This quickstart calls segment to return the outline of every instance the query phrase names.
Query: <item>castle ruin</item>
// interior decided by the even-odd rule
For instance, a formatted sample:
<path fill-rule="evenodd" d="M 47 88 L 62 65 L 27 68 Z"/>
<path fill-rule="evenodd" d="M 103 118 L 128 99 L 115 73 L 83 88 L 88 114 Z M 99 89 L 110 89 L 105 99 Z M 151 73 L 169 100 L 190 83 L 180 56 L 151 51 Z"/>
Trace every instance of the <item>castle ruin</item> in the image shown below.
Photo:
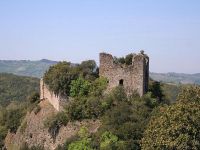
<path fill-rule="evenodd" d="M 144 55 L 144 51 L 142 51 L 138 54 L 133 54 L 132 63 L 131 65 L 127 65 L 114 62 L 114 59 L 112 55 L 105 53 L 100 53 L 100 62 L 99 75 L 108 79 L 108 91 L 119 85 L 124 87 L 125 91 L 128 95 L 132 94 L 133 92 L 137 92 L 140 96 L 144 95 L 147 91 L 148 90 L 149 70 L 149 58 L 145 53 Z"/>
<path fill-rule="evenodd" d="M 40 100 L 48 100 L 51 105 L 58 111 L 64 110 L 63 109 L 63 105 L 66 104 L 67 100 L 67 98 L 65 97 L 60 96 L 62 95 L 56 95 L 53 91 L 49 90 L 48 86 L 44 83 L 43 79 L 41 79 L 40 82 Z"/>
<path fill-rule="evenodd" d="M 114 59 L 112 55 L 105 53 L 100 53 L 100 58 L 99 75 L 108 79 L 108 87 L 107 91 L 109 91 L 118 86 L 123 86 L 128 96 L 134 92 L 137 92 L 140 96 L 144 95 L 147 91 L 148 90 L 149 70 L 149 57 L 142 51 L 138 54 L 133 54 L 132 63 L 131 65 L 122 64 L 114 62 Z M 68 101 L 67 98 L 63 98 L 63 97 L 59 95 L 55 95 L 53 91 L 50 91 L 48 87 L 43 81 L 43 79 L 41 79 L 40 84 L 40 99 L 43 100 L 47 100 L 52 104 L 54 108 L 58 111 L 62 110 L 62 106 Z"/>

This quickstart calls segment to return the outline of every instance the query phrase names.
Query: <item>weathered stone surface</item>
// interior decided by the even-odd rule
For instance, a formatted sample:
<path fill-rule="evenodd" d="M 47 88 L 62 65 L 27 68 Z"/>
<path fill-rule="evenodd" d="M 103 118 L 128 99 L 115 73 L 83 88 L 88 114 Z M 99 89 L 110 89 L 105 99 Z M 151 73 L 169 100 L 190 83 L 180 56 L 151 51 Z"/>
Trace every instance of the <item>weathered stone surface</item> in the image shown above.
<path fill-rule="evenodd" d="M 10 150 L 19 150 L 23 143 L 25 142 L 27 143 L 29 147 L 36 145 L 43 145 L 45 149 L 46 150 L 54 150 L 58 145 L 62 145 L 69 138 L 73 136 L 75 136 L 82 126 L 84 126 L 88 128 L 89 132 L 93 133 L 96 132 L 100 125 L 100 121 L 98 120 L 92 121 L 94 120 L 88 120 L 69 122 L 66 126 L 62 126 L 59 131 L 58 135 L 56 137 L 55 142 L 49 133 L 47 128 L 44 126 L 44 122 L 47 118 L 52 116 L 54 114 L 59 113 L 54 108 L 47 100 L 40 101 L 40 105 L 41 109 L 36 115 L 33 110 L 32 112 L 27 114 L 24 120 L 26 124 L 26 126 L 23 132 L 21 130 L 21 126 L 18 130 L 16 134 L 14 134 L 8 133 L 8 134 L 5 140 L 5 144 L 7 149 Z"/>
<path fill-rule="evenodd" d="M 63 105 L 65 105 L 67 103 L 68 99 L 67 97 L 63 97 L 60 95 L 55 95 L 53 91 L 49 90 L 48 86 L 44 83 L 43 79 L 41 79 L 40 82 L 40 98 L 41 100 L 45 100 L 45 99 L 49 101 L 57 111 L 61 111 L 63 109 Z"/>
<path fill-rule="evenodd" d="M 142 52 L 138 54 L 134 54 L 132 60 L 132 65 L 128 65 L 119 64 L 115 63 L 112 55 L 105 53 L 100 53 L 100 76 L 106 77 L 108 80 L 108 91 L 109 91 L 113 88 L 119 85 L 123 85 L 125 89 L 125 90 L 128 95 L 135 91 L 139 93 L 140 96 L 144 95 L 147 91 L 148 90 L 149 70 L 149 56 L 145 55 L 143 51 L 140 51 Z"/>
<path fill-rule="evenodd" d="M 115 63 L 112 55 L 104 53 L 100 53 L 100 62 L 99 75 L 107 78 L 109 82 L 107 91 L 109 91 L 115 87 L 119 85 L 123 85 L 127 94 L 129 95 L 133 92 L 136 91 L 140 96 L 144 95 L 147 91 L 148 90 L 149 70 L 149 58 L 145 53 L 144 55 L 144 51 L 140 51 L 142 52 L 138 54 L 134 54 L 132 60 L 132 64 L 127 66 L 128 65 L 119 64 Z M 49 101 L 57 111 L 58 111 L 62 110 L 62 106 L 67 103 L 68 100 L 69 102 L 69 99 L 65 97 L 65 98 L 60 95 L 56 95 L 51 91 L 50 91 L 48 87 L 43 81 L 43 79 L 41 79 L 40 84 L 40 92 L 41 98 L 39 99 L 43 100 L 45 99 Z"/>

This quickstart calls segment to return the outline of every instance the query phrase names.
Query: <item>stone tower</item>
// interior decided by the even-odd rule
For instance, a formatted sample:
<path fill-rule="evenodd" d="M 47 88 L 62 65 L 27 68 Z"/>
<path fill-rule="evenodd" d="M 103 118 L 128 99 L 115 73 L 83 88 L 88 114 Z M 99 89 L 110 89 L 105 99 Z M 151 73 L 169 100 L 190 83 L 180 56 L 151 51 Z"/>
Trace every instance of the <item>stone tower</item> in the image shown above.
<path fill-rule="evenodd" d="M 142 51 L 138 54 L 133 54 L 132 63 L 131 65 L 127 65 L 123 64 L 115 63 L 112 55 L 105 53 L 100 53 L 100 62 L 99 75 L 108 79 L 108 91 L 109 91 L 113 88 L 119 85 L 124 86 L 125 91 L 129 96 L 132 92 L 136 91 L 140 96 L 142 96 L 146 93 L 148 89 L 149 73 L 149 58 L 145 53 L 144 55 L 144 51 Z"/>

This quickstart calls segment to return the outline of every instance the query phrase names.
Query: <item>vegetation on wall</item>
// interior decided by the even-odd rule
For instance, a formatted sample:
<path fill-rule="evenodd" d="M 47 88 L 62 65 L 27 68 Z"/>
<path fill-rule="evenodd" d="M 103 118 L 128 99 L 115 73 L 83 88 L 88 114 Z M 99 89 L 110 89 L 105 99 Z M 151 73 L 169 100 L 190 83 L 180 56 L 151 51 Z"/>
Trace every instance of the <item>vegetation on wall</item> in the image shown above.
<path fill-rule="evenodd" d="M 80 76 L 81 77 L 87 80 L 94 80 L 98 75 L 97 71 L 97 67 L 95 61 L 89 60 L 87 61 L 85 61 L 80 64 L 77 64 L 75 65 L 68 62 L 59 62 L 59 63 L 55 65 L 50 67 L 48 71 L 45 73 L 44 77 L 44 81 L 54 93 L 58 95 L 59 94 L 66 96 L 69 96 L 70 94 L 70 87 L 72 80 L 74 85 L 75 84 L 73 80 L 77 80 Z M 80 80 L 79 80 L 80 83 L 82 81 Z"/>
<path fill-rule="evenodd" d="M 114 62 L 117 63 L 129 65 L 133 64 L 132 63 L 133 54 L 129 54 L 124 57 L 119 57 L 121 58 L 114 57 Z"/>

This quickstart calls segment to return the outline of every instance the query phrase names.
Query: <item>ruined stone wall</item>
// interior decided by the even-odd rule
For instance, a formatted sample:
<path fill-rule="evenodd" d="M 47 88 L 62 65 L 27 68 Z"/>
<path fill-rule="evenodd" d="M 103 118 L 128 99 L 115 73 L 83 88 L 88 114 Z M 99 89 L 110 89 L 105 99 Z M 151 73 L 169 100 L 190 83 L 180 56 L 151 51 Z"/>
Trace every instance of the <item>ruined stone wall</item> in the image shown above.
<path fill-rule="evenodd" d="M 47 99 L 50 103 L 51 104 L 52 104 L 54 108 L 58 111 L 62 110 L 63 108 L 61 107 L 65 104 L 63 103 L 66 103 L 67 99 L 62 97 L 58 95 L 55 95 L 54 92 L 50 91 L 48 87 L 43 81 L 43 79 L 41 79 L 40 82 L 40 99 L 43 100 Z"/>
<path fill-rule="evenodd" d="M 134 91 L 138 92 L 140 96 L 141 96 L 146 93 L 148 88 L 149 70 L 149 60 L 148 56 L 142 53 L 138 54 L 139 55 L 134 54 L 132 61 L 132 65 L 128 65 L 119 64 L 115 63 L 113 58 L 112 55 L 104 53 L 100 53 L 100 76 L 106 77 L 108 80 L 108 91 L 119 85 L 123 85 L 127 94 L 129 95 Z"/>

